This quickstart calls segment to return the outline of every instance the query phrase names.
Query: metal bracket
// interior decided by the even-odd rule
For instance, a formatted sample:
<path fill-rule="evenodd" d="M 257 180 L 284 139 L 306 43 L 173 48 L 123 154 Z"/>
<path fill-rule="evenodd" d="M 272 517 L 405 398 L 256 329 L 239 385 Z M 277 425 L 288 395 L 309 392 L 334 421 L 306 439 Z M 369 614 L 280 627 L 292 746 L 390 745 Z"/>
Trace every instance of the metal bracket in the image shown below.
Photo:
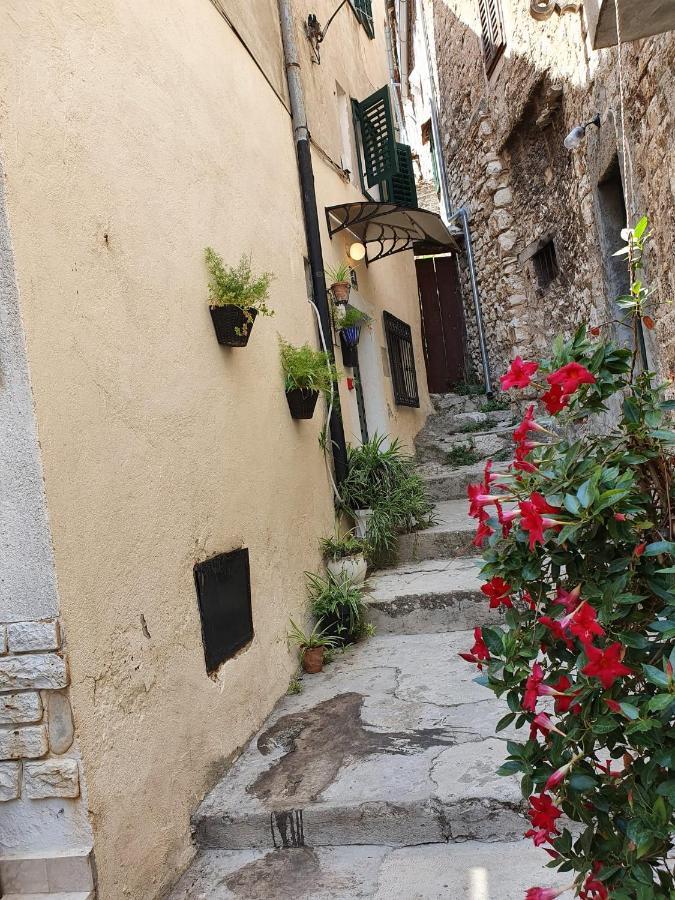
<path fill-rule="evenodd" d="M 530 5 L 530 13 L 532 17 L 539 21 L 545 21 L 552 17 L 556 12 L 560 15 L 579 12 L 582 6 L 582 2 L 570 2 L 570 0 L 531 0 Z"/>

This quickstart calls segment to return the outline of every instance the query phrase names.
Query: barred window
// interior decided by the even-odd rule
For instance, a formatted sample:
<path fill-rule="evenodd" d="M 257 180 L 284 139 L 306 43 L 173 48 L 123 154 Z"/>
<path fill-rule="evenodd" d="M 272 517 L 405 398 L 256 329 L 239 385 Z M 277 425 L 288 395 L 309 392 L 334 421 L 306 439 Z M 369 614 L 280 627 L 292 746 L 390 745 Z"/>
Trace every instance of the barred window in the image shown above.
<path fill-rule="evenodd" d="M 411 407 L 420 407 L 411 329 L 409 325 L 385 311 L 383 317 L 385 334 L 387 342 L 394 397 L 396 404 Z"/>

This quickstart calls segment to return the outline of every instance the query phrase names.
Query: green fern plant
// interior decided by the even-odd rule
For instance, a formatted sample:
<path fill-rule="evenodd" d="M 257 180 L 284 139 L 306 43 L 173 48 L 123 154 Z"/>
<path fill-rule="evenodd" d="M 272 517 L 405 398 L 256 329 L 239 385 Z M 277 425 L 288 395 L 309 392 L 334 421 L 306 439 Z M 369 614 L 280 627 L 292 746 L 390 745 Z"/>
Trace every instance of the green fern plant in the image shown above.
<path fill-rule="evenodd" d="M 280 337 L 280 352 L 282 369 L 285 381 L 285 388 L 287 392 L 295 389 L 319 391 L 327 395 L 331 393 L 332 386 L 340 379 L 340 373 L 326 352 L 315 350 L 306 343 L 299 347 L 295 347 Z"/>
<path fill-rule="evenodd" d="M 210 277 L 209 282 L 209 301 L 211 306 L 216 307 L 231 305 L 246 310 L 255 309 L 262 316 L 271 316 L 275 313 L 268 305 L 270 285 L 275 276 L 272 272 L 264 272 L 258 275 L 253 274 L 251 256 L 243 253 L 237 266 L 233 267 L 225 264 L 221 256 L 212 247 L 206 247 L 205 258 Z"/>

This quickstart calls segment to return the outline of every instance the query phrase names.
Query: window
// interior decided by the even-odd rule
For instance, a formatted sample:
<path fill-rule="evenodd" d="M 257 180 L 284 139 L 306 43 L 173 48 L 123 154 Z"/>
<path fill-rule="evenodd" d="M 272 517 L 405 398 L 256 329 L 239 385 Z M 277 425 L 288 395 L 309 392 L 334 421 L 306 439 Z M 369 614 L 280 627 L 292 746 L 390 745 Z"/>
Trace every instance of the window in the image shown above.
<path fill-rule="evenodd" d="M 478 0 L 482 35 L 483 52 L 487 74 L 490 75 L 503 52 L 506 45 L 501 8 L 501 0 Z"/>
<path fill-rule="evenodd" d="M 553 240 L 549 240 L 533 255 L 532 260 L 535 274 L 537 278 L 538 286 L 543 289 L 549 286 L 558 275 L 559 271 Z"/>
<path fill-rule="evenodd" d="M 351 0 L 352 7 L 357 18 L 370 38 L 374 39 L 375 34 L 374 29 L 374 23 L 372 9 L 372 0 Z"/>
<path fill-rule="evenodd" d="M 413 348 L 411 329 L 409 325 L 385 311 L 383 315 L 384 329 L 387 342 L 394 397 L 396 404 L 411 407 L 420 407 Z"/>
<path fill-rule="evenodd" d="M 366 194 L 369 189 L 377 189 L 378 198 L 402 206 L 417 207 L 417 198 L 411 151 L 408 145 L 397 143 L 389 93 L 389 89 L 386 85 L 361 102 L 353 101 L 354 121 L 357 138 L 357 152 L 363 189 Z"/>

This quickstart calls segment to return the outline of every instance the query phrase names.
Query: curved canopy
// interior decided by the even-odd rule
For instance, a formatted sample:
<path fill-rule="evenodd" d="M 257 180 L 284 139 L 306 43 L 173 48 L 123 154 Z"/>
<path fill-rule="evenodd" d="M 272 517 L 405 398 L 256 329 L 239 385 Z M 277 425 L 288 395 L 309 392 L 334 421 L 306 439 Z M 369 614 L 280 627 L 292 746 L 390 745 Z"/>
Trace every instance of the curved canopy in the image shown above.
<path fill-rule="evenodd" d="M 424 243 L 426 252 L 430 252 L 430 245 L 440 253 L 457 249 L 457 243 L 439 215 L 428 210 L 408 208 L 385 202 L 366 201 L 327 207 L 326 214 L 330 237 L 342 230 L 347 229 L 366 246 L 366 258 L 369 263 L 412 248 L 418 243 Z"/>

